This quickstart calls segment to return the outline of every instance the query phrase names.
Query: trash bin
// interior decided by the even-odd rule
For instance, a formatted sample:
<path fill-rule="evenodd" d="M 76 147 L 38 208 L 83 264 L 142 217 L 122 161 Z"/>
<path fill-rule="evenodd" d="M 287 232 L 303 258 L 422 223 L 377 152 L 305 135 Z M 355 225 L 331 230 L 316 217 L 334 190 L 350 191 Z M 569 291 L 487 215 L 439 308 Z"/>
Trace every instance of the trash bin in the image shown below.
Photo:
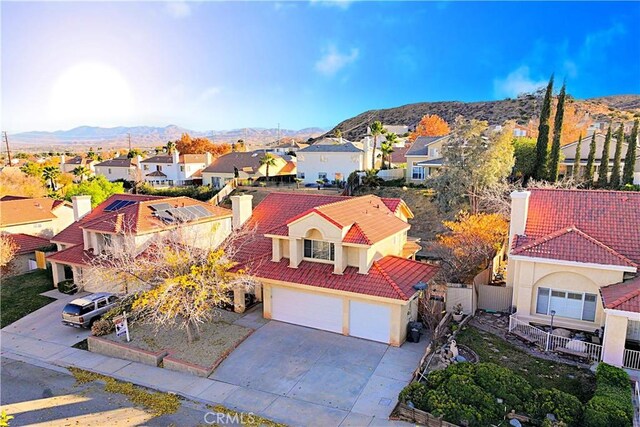
<path fill-rule="evenodd" d="M 416 343 L 420 341 L 421 332 L 423 326 L 421 322 L 409 322 L 407 326 L 407 341 L 412 342 L 416 342 Z"/>

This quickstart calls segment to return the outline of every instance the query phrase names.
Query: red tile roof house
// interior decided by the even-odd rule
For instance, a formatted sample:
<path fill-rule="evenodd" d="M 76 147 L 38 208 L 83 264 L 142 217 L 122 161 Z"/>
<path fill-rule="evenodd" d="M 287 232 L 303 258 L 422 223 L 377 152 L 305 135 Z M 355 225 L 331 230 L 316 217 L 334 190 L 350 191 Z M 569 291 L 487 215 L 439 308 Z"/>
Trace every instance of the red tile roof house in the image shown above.
<path fill-rule="evenodd" d="M 95 283 L 84 283 L 83 278 L 83 269 L 90 267 L 95 253 L 101 252 L 107 242 L 119 239 L 123 244 L 125 238 L 134 238 L 136 253 L 141 253 L 149 246 L 151 239 L 161 233 L 166 233 L 180 226 L 187 231 L 198 247 L 216 246 L 229 235 L 231 228 L 231 211 L 186 197 L 170 197 L 124 194 L 118 194 L 112 196 L 91 211 L 90 196 L 78 196 L 74 198 L 74 209 L 77 213 L 76 221 L 51 239 L 57 246 L 59 251 L 47 257 L 53 268 L 54 286 L 64 280 L 71 279 L 84 286 L 85 290 L 92 291 L 114 290 L 104 288 L 105 284 Z M 211 232 L 215 225 L 215 234 Z"/>
<path fill-rule="evenodd" d="M 512 203 L 510 229 L 511 247 L 507 271 L 507 286 L 513 287 L 513 304 L 517 321 L 549 326 L 553 315 L 554 327 L 591 332 L 603 329 L 602 351 L 596 349 L 597 357 L 613 365 L 640 369 L 640 353 L 632 349 L 640 349 L 640 306 L 637 298 L 639 285 L 638 270 L 640 263 L 640 192 L 628 192 L 585 190 L 535 189 L 511 193 Z"/>
<path fill-rule="evenodd" d="M 38 268 L 46 268 L 43 254 L 39 263 L 35 252 L 45 250 L 51 246 L 51 242 L 47 239 L 42 237 L 34 236 L 22 233 L 5 234 L 14 244 L 16 248 L 15 256 L 10 263 L 2 272 L 3 277 L 23 274 Z"/>
<path fill-rule="evenodd" d="M 73 210 L 71 205 L 67 202 L 45 197 L 35 198 L 8 195 L 0 198 L 0 231 L 12 234 L 23 233 L 30 235 L 37 235 L 43 237 L 50 237 L 59 232 L 74 221 Z"/>
<path fill-rule="evenodd" d="M 436 266 L 407 259 L 418 250 L 412 242 L 407 243 L 408 219 L 414 216 L 402 199 L 382 199 L 373 195 L 350 197 L 277 192 L 269 194 L 252 212 L 251 195 L 231 196 L 234 215 L 234 227 L 242 226 L 255 231 L 252 242 L 243 245 L 237 254 L 238 268 L 247 269 L 262 285 L 255 289 L 256 297 L 263 300 L 263 316 L 267 318 L 399 346 L 405 341 L 407 322 L 416 320 L 418 307 L 416 285 L 430 282 L 437 272 Z"/>

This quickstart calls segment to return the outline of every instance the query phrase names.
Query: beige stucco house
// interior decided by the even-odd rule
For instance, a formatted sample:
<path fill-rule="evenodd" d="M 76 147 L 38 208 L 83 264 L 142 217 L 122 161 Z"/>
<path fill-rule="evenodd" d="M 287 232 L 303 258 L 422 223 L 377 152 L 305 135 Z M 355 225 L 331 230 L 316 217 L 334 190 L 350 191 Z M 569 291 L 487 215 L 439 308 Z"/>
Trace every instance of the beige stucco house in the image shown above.
<path fill-rule="evenodd" d="M 417 138 L 405 154 L 407 167 L 406 174 L 406 183 L 420 184 L 424 182 L 426 178 L 435 173 L 443 166 L 443 149 L 450 135 L 436 137 L 426 137 L 422 136 Z"/>
<path fill-rule="evenodd" d="M 73 198 L 74 209 L 77 213 L 76 220 L 50 240 L 57 245 L 59 251 L 46 257 L 52 265 L 54 286 L 64 280 L 72 280 L 90 291 L 114 290 L 103 288 L 101 283 L 92 283 L 84 280 L 84 271 L 92 265 L 94 254 L 102 252 L 107 244 L 133 245 L 136 255 L 142 254 L 154 242 L 153 237 L 167 233 L 180 227 L 181 236 L 195 246 L 204 248 L 218 245 L 231 233 L 231 211 L 186 197 L 165 197 L 142 195 L 118 194 L 112 196 L 92 210 L 89 196 L 77 196 Z"/>
<path fill-rule="evenodd" d="M 517 320 L 535 325 L 549 325 L 553 317 L 554 327 L 593 333 L 602 338 L 602 349 L 595 353 L 607 363 L 640 369 L 640 352 L 634 365 L 630 367 L 632 352 L 640 349 L 640 305 L 617 307 L 638 293 L 638 268 L 640 264 L 640 192 L 627 192 L 583 190 L 534 189 L 512 193 L 510 236 L 511 249 L 507 269 L 507 286 L 513 287 L 513 306 Z"/>
<path fill-rule="evenodd" d="M 62 230 L 74 221 L 74 212 L 72 206 L 66 202 L 45 197 L 33 198 L 11 195 L 0 198 L 0 232 L 13 234 L 22 233 L 34 236 L 50 237 Z"/>
<path fill-rule="evenodd" d="M 202 170 L 202 175 L 203 185 L 209 185 L 216 188 L 221 188 L 234 179 L 234 177 L 244 183 L 250 183 L 265 179 L 267 172 L 267 166 L 261 163 L 261 159 L 266 153 L 262 151 L 256 151 L 252 152 L 232 152 L 219 157 L 213 160 L 209 166 Z M 277 154 L 271 154 L 274 158 L 274 165 L 269 166 L 269 176 L 271 180 L 274 177 L 295 177 L 296 171 L 296 166 L 295 162 L 289 161 Z"/>
<path fill-rule="evenodd" d="M 235 228 L 242 226 L 255 231 L 252 241 L 243 244 L 237 255 L 238 268 L 245 269 L 261 282 L 261 289 L 255 289 L 256 296 L 263 301 L 263 314 L 266 318 L 358 337 L 399 346 L 405 341 L 407 322 L 417 319 L 419 284 L 427 284 L 437 272 L 437 267 L 410 259 L 421 248 L 406 235 L 410 227 L 407 221 L 413 214 L 401 199 L 384 199 L 374 196 L 348 197 L 295 193 L 270 193 L 252 212 L 251 195 L 232 196 Z"/>

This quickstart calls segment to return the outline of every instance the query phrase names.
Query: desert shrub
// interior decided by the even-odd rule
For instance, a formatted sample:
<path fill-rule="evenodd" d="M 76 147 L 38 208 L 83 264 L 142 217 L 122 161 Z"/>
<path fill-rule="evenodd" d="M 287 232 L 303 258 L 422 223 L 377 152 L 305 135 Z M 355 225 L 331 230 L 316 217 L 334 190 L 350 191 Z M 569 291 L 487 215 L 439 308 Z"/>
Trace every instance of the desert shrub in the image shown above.
<path fill-rule="evenodd" d="M 97 336 L 103 336 L 109 334 L 115 330 L 115 326 L 111 320 L 100 319 L 95 321 L 91 327 L 91 331 L 92 335 Z"/>
<path fill-rule="evenodd" d="M 543 419 L 550 413 L 555 415 L 557 419 L 569 426 L 580 426 L 582 417 L 583 406 L 577 397 L 556 389 L 538 389 L 533 392 L 531 400 L 527 403 L 526 408 L 527 413 L 537 419 Z"/>
<path fill-rule="evenodd" d="M 157 189 L 147 184 L 143 184 L 138 188 L 137 192 L 141 194 L 153 195 L 169 197 L 175 197 L 184 196 L 196 199 L 202 201 L 209 201 L 219 191 L 216 187 L 202 186 L 173 187 Z"/>
<path fill-rule="evenodd" d="M 626 427 L 632 425 L 634 411 L 632 399 L 632 391 L 629 376 L 624 370 L 604 363 L 600 363 L 596 371 L 596 391 L 593 398 L 586 405 L 584 416 L 584 427 Z"/>

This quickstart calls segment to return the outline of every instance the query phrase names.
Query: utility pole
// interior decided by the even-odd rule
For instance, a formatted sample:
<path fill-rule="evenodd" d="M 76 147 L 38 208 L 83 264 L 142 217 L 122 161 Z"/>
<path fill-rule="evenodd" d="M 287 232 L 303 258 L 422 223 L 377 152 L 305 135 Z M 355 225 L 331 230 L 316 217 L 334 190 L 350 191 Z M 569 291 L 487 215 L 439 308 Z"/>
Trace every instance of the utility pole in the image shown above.
<path fill-rule="evenodd" d="M 131 135 L 132 134 L 128 133 L 128 141 L 129 151 L 130 153 L 132 149 L 131 142 Z"/>
<path fill-rule="evenodd" d="M 279 145 L 280 139 L 280 123 L 278 123 L 277 138 L 276 146 L 278 143 Z"/>
<path fill-rule="evenodd" d="M 11 154 L 9 146 L 8 136 L 6 131 L 3 132 L 8 157 L 9 165 L 10 167 L 12 163 L 12 161 Z"/>

